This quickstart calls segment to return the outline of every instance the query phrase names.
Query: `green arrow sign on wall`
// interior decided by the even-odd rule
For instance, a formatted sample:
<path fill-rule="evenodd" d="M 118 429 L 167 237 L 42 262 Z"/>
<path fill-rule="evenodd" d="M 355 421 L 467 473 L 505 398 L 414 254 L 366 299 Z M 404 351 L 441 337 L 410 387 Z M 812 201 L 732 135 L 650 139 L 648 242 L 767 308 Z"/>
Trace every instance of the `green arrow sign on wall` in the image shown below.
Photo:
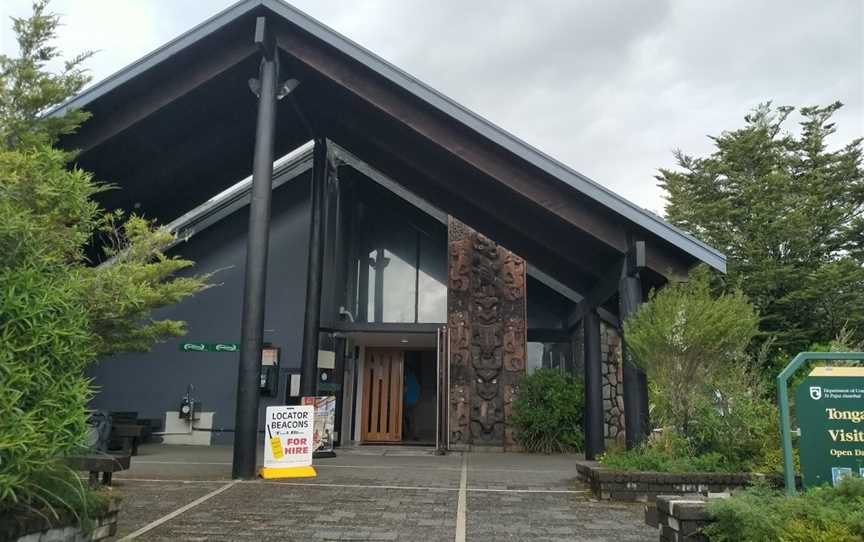
<path fill-rule="evenodd" d="M 186 343 L 181 343 L 177 346 L 179 350 L 185 352 L 238 352 L 240 348 L 240 343 L 196 343 L 188 342 Z"/>

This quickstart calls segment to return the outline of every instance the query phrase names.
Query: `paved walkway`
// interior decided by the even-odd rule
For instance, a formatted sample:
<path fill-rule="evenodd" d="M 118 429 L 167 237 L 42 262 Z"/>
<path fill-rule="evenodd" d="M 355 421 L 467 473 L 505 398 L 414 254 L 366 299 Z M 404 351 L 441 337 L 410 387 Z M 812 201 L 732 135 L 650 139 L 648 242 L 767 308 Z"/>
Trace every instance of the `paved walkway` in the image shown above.
<path fill-rule="evenodd" d="M 215 541 L 340 540 L 475 541 L 530 540 L 647 542 L 657 540 L 655 531 L 644 526 L 641 506 L 593 501 L 586 488 L 577 482 L 573 456 L 480 453 L 434 456 L 424 449 L 370 447 L 339 451 L 338 458 L 316 460 L 317 478 L 286 481 L 230 481 L 231 448 L 145 445 L 133 460 L 131 469 L 115 477 L 114 491 L 123 498 L 118 537 L 124 540 L 158 541 L 181 540 Z"/>

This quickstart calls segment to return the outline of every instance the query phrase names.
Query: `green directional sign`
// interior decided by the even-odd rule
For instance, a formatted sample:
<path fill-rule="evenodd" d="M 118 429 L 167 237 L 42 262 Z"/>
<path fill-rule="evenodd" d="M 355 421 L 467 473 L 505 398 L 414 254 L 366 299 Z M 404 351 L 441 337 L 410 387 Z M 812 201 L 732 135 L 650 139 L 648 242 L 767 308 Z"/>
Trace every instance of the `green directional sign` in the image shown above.
<path fill-rule="evenodd" d="M 817 367 L 811 371 L 807 378 L 798 386 L 796 394 L 796 415 L 801 434 L 799 451 L 803 483 L 806 488 L 826 484 L 834 485 L 846 476 L 864 476 L 864 367 Z"/>
<path fill-rule="evenodd" d="M 185 352 L 239 352 L 240 348 L 240 343 L 205 343 L 187 342 L 178 344 L 179 350 Z"/>

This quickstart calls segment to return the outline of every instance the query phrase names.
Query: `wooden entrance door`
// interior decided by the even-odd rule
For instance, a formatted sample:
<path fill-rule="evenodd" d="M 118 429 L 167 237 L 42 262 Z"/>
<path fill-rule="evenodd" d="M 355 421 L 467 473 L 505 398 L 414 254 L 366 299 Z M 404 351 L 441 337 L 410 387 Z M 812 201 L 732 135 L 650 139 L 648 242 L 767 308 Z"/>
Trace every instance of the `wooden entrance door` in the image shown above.
<path fill-rule="evenodd" d="M 404 351 L 391 349 L 368 349 L 363 374 L 363 388 L 361 440 L 369 442 L 397 442 L 401 440 L 402 426 L 403 372 Z"/>

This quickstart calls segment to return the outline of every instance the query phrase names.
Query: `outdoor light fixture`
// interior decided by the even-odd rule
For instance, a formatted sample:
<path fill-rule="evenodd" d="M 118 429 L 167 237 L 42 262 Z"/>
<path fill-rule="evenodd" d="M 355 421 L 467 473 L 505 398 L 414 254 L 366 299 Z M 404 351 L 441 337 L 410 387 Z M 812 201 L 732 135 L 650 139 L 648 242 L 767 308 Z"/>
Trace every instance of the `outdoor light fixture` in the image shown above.
<path fill-rule="evenodd" d="M 292 92 L 300 83 L 298 79 L 291 79 L 285 80 L 277 92 L 277 100 L 280 100 Z"/>
<path fill-rule="evenodd" d="M 276 99 L 280 100 L 289 94 L 298 87 L 300 83 L 298 79 L 292 79 L 285 80 L 278 89 L 276 95 Z M 248 81 L 249 88 L 256 97 L 260 98 L 261 86 L 261 81 L 257 78 L 250 78 Z"/>

